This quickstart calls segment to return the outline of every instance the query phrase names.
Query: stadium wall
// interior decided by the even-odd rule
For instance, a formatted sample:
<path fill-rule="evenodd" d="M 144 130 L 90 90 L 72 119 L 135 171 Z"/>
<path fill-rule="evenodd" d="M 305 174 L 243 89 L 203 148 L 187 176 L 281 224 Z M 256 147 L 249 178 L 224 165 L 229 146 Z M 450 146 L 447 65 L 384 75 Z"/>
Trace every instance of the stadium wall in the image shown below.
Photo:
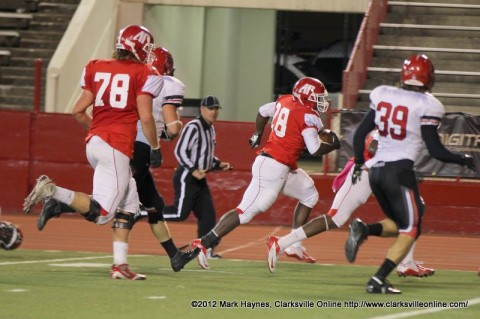
<path fill-rule="evenodd" d="M 12 111 L 0 111 L 0 206 L 4 214 L 21 214 L 23 200 L 34 184 L 37 177 L 43 174 L 48 175 L 60 185 L 78 191 L 90 193 L 93 171 L 86 160 L 85 153 L 84 139 L 86 132 L 70 115 L 54 113 L 36 113 Z M 423 228 L 425 233 L 441 233 L 462 234 L 476 236 L 480 235 L 480 199 L 478 192 L 480 185 L 477 181 L 446 179 L 426 179 L 420 184 L 422 195 L 427 205 Z M 227 172 L 211 172 L 207 178 L 213 195 L 218 218 L 239 203 L 251 177 L 250 168 L 257 152 L 249 148 L 247 142 L 254 129 L 254 122 L 234 122 L 220 121 L 215 124 L 217 135 L 217 154 L 221 160 L 229 162 L 234 166 L 234 170 Z M 165 197 L 167 204 L 173 202 L 172 176 L 177 163 L 172 153 L 176 142 L 162 144 L 164 163 L 161 168 L 153 170 L 158 189 Z M 290 225 L 295 201 L 281 195 L 278 200 L 271 209 L 255 218 L 253 223 L 264 224 Z M 321 173 L 312 175 L 320 195 L 320 200 L 314 210 L 314 217 L 327 212 L 333 199 L 331 185 L 334 175 Z M 368 222 L 374 222 L 384 217 L 373 197 L 354 214 Z M 37 206 L 34 214 L 40 212 Z"/>

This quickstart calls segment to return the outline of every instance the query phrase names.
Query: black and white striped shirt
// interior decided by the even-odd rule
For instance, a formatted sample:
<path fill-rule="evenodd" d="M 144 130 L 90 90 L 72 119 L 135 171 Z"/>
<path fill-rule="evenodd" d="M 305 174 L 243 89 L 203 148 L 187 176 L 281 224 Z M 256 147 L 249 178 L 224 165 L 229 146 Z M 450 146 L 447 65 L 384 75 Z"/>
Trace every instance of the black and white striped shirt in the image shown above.
<path fill-rule="evenodd" d="M 175 149 L 175 156 L 180 165 L 192 172 L 197 169 L 202 170 L 210 170 L 216 166 L 221 162 L 213 155 L 215 154 L 216 134 L 213 125 L 209 125 L 201 116 L 199 116 L 186 124 L 182 131 L 180 138 Z"/>

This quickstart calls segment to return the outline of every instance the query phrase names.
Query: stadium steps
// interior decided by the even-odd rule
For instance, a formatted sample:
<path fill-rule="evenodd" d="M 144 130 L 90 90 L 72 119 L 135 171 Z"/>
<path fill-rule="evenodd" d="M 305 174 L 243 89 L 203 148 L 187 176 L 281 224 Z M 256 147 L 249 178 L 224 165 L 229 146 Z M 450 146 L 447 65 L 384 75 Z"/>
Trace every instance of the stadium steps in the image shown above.
<path fill-rule="evenodd" d="M 42 58 L 42 80 L 41 105 L 44 106 L 45 83 L 47 66 L 57 47 L 80 1 L 81 0 L 1 0 L 0 6 L 0 108 L 27 110 L 33 110 L 35 75 L 35 59 Z"/>
<path fill-rule="evenodd" d="M 432 92 L 445 106 L 448 111 L 468 112 L 475 114 L 480 114 L 480 59 L 480 39 L 478 35 L 480 31 L 480 2 L 476 0 L 435 0 L 429 1 L 412 0 L 408 1 L 388 1 L 389 6 L 387 15 L 380 27 L 379 37 L 373 48 L 373 59 L 367 71 L 367 81 L 364 87 L 359 93 L 357 109 L 367 109 L 369 104 L 368 93 L 375 87 L 382 84 L 399 85 L 399 76 L 400 68 L 404 59 L 414 53 L 424 53 L 430 57 L 434 63 L 436 70 L 436 81 Z"/>

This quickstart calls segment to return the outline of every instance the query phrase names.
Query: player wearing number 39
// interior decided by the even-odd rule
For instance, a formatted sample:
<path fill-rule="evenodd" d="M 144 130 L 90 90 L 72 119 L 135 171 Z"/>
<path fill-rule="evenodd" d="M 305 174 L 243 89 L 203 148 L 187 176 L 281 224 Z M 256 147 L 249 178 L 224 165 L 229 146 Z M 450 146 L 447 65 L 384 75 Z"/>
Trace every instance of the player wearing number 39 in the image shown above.
<path fill-rule="evenodd" d="M 362 120 L 354 136 L 354 167 L 352 177 L 353 184 L 361 178 L 362 166 L 366 165 L 369 171 L 369 180 L 372 191 L 387 218 L 379 223 L 380 227 L 371 230 L 359 219 L 353 220 L 350 225 L 349 235 L 345 247 L 345 253 L 348 261 L 354 261 L 360 245 L 368 235 L 379 235 L 383 237 L 396 237 L 396 240 L 390 248 L 382 265 L 365 286 L 368 293 L 399 294 L 400 290 L 393 288 L 386 278 L 396 266 L 406 255 L 421 233 L 422 219 L 424 212 L 424 205 L 420 195 L 414 171 L 414 163 L 425 144 L 430 155 L 440 161 L 461 164 L 475 171 L 475 165 L 471 156 L 452 153 L 442 145 L 437 130 L 445 113 L 444 106 L 430 92 L 434 83 L 434 67 L 430 59 L 422 54 L 417 54 L 404 61 L 400 76 L 401 88 L 383 85 L 376 88 L 370 93 L 371 108 Z M 365 136 L 376 127 L 379 129 L 378 147 L 374 157 L 365 162 L 364 158 Z"/>
<path fill-rule="evenodd" d="M 297 167 L 297 160 L 306 147 L 311 155 L 320 156 L 340 147 L 338 137 L 330 131 L 330 143 L 321 141 L 319 133 L 325 131 L 319 113 L 327 111 L 328 105 L 326 99 L 327 91 L 322 82 L 314 78 L 307 77 L 299 80 L 294 86 L 291 94 L 283 95 L 275 102 L 268 103 L 260 107 L 256 120 L 256 131 L 248 142 L 252 148 L 257 147 L 260 143 L 264 129 L 270 118 L 273 118 L 271 125 L 272 130 L 268 140 L 263 148 L 258 154 L 252 166 L 252 179 L 243 196 L 241 203 L 234 209 L 223 215 L 212 231 L 201 238 L 193 241 L 193 246 L 204 249 L 213 247 L 218 244 L 219 240 L 241 224 L 246 224 L 258 214 L 263 212 L 270 208 L 281 193 L 298 200 L 294 214 L 293 228 L 297 228 L 303 225 L 307 220 L 311 210 L 317 202 L 319 197 L 313 181 L 304 170 Z M 291 254 L 300 259 L 307 262 L 315 262 L 313 258 L 307 255 L 303 247 L 298 244 L 296 251 L 292 249 Z M 204 268 L 208 267 L 202 253 L 197 256 L 200 265 Z"/>
<path fill-rule="evenodd" d="M 40 201 L 46 202 L 52 198 L 70 206 L 90 221 L 100 225 L 106 224 L 113 219 L 113 241 L 118 244 L 114 246 L 114 262 L 111 273 L 112 278 L 133 279 L 145 279 L 144 276 L 136 274 L 130 270 L 127 263 L 128 237 L 134 214 L 139 206 L 137 190 L 130 167 L 137 130 L 137 120 L 140 119 L 144 134 L 153 150 L 158 149 L 159 145 L 155 123 L 152 113 L 152 99 L 158 96 L 163 86 L 163 79 L 150 64 L 153 60 L 154 38 L 146 28 L 136 25 L 130 25 L 119 32 L 113 59 L 91 61 L 86 65 L 81 78 L 82 93 L 74 104 L 72 113 L 75 119 L 88 130 L 86 140 L 86 155 L 89 162 L 94 169 L 92 196 L 55 185 L 49 177 L 43 175 L 38 178 L 35 186 L 25 201 L 23 211 L 28 214 L 33 206 Z M 93 107 L 92 118 L 86 112 L 89 106 Z"/>

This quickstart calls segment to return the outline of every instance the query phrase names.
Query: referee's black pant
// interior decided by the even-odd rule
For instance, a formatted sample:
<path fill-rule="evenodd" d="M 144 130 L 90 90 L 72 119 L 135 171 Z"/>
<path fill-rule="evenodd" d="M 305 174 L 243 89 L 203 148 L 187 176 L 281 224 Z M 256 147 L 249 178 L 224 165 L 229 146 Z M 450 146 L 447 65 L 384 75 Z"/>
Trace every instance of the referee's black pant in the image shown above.
<path fill-rule="evenodd" d="M 164 209 L 164 218 L 168 221 L 183 221 L 187 219 L 192 211 L 198 222 L 198 238 L 200 238 L 212 230 L 216 223 L 216 213 L 206 178 L 199 180 L 192 176 L 190 172 L 182 166 L 178 166 L 174 174 L 173 180 L 174 188 L 174 205 L 166 205 Z"/>

